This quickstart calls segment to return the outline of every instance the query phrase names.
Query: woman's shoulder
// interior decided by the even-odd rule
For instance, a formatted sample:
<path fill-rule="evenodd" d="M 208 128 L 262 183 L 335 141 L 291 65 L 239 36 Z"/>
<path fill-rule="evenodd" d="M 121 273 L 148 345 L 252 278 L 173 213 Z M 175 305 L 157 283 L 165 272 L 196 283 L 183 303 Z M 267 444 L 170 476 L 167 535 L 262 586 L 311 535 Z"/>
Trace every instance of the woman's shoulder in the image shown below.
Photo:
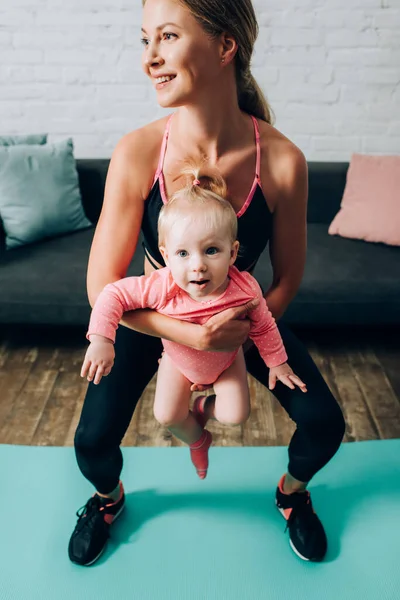
<path fill-rule="evenodd" d="M 157 168 L 163 137 L 168 117 L 164 117 L 129 132 L 119 139 L 114 149 L 112 157 L 112 163 L 121 166 L 122 169 L 130 173 L 137 181 L 143 191 L 145 197 L 152 184 L 153 178 Z"/>
<path fill-rule="evenodd" d="M 263 121 L 259 121 L 261 149 L 261 179 L 263 186 L 267 191 L 269 199 L 274 207 L 283 193 L 286 195 L 295 191 L 297 180 L 307 175 L 307 161 L 301 149 L 275 127 Z"/>
<path fill-rule="evenodd" d="M 129 154 L 136 153 L 140 150 L 141 155 L 145 154 L 147 158 L 151 155 L 160 151 L 160 148 L 169 116 L 167 116 L 144 125 L 125 134 L 117 143 L 117 148 L 124 152 Z"/>
<path fill-rule="evenodd" d="M 259 128 L 260 132 L 261 148 L 262 153 L 276 166 L 279 166 L 283 161 L 286 165 L 292 164 L 299 160 L 305 160 L 304 155 L 300 148 L 274 126 L 264 121 L 258 120 Z"/>

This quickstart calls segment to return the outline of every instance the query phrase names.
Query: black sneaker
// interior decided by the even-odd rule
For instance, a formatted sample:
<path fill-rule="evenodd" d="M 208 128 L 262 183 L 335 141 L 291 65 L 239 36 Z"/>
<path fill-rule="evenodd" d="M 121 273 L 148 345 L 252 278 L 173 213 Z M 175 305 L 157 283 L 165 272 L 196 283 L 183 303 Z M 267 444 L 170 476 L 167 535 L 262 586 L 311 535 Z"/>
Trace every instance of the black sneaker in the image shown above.
<path fill-rule="evenodd" d="M 70 560 L 75 563 L 84 566 L 92 565 L 101 555 L 104 551 L 109 537 L 110 537 L 109 530 L 112 523 L 116 520 L 123 510 L 125 502 L 124 487 L 119 481 L 120 495 L 118 502 L 110 502 L 109 499 L 103 498 L 96 494 L 91 497 L 86 504 L 77 511 L 78 521 L 70 539 L 68 548 L 68 552 Z"/>
<path fill-rule="evenodd" d="M 285 475 L 283 476 L 278 485 L 276 493 L 276 504 L 278 509 L 287 521 L 286 530 L 289 529 L 290 545 L 294 552 L 302 559 L 308 561 L 319 562 L 323 560 L 327 550 L 327 538 L 322 524 L 313 509 L 309 491 L 303 492 L 296 492 L 288 495 L 283 493 L 282 488 Z"/>

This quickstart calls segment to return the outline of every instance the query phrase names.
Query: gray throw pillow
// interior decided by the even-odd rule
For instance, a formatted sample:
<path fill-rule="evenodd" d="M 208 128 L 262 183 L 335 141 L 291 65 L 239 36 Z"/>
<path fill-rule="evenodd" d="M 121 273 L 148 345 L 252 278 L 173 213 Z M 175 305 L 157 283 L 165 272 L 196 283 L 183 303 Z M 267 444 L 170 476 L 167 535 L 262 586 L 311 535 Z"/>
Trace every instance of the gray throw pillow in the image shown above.
<path fill-rule="evenodd" d="M 73 153 L 73 143 L 72 138 L 58 142 L 44 145 L 20 145 L 0 147 L 0 213 L 6 236 L 5 244 L 7 250 L 48 238 L 90 227 L 91 223 L 86 217 L 83 209 L 75 160 Z"/>
<path fill-rule="evenodd" d="M 43 145 L 47 143 L 48 134 L 28 134 L 26 135 L 10 135 L 0 136 L 0 146 L 11 146 L 23 144 L 34 145 Z"/>

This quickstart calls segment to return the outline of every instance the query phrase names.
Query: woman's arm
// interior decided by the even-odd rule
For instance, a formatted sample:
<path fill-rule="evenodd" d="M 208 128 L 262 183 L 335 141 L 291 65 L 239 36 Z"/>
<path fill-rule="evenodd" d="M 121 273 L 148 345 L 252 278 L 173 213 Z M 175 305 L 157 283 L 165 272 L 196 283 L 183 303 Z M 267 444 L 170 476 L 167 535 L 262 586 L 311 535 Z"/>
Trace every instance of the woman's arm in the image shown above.
<path fill-rule="evenodd" d="M 139 129 L 123 137 L 118 143 L 113 153 L 108 170 L 102 209 L 96 228 L 90 252 L 87 274 L 87 288 L 89 303 L 93 307 L 97 298 L 106 285 L 124 278 L 135 251 L 140 231 L 144 208 L 144 199 L 151 186 L 152 162 L 151 158 L 156 151 L 156 146 L 152 149 L 151 142 L 152 136 L 144 135 Z"/>
<path fill-rule="evenodd" d="M 120 322 L 120 324 L 139 332 L 155 337 L 157 337 L 172 341 L 197 349 L 204 349 L 204 331 L 201 325 L 179 320 L 162 314 L 150 309 L 140 309 L 135 311 L 125 312 Z"/>
<path fill-rule="evenodd" d="M 242 306 L 225 310 L 210 318 L 203 326 L 180 320 L 158 313 L 154 310 L 142 309 L 125 313 L 120 323 L 130 328 L 154 337 L 159 337 L 204 351 L 233 351 L 240 347 L 247 339 L 250 329 L 250 321 L 246 319 L 241 320 L 240 317 L 256 307 L 259 300 L 254 300 Z"/>
<path fill-rule="evenodd" d="M 273 231 L 270 243 L 270 256 L 273 269 L 273 281 L 265 296 L 268 307 L 275 319 L 279 319 L 283 314 L 297 292 L 301 282 L 305 266 L 307 242 L 307 214 L 308 180 L 307 161 L 299 149 L 291 144 L 291 149 L 281 161 L 279 182 L 273 220 Z"/>

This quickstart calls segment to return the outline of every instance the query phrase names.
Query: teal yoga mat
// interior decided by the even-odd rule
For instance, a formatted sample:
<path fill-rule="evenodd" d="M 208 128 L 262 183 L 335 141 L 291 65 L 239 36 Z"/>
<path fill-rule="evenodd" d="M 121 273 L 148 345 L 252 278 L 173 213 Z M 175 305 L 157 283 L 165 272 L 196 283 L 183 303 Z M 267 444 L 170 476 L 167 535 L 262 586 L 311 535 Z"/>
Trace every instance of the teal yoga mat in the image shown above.
<path fill-rule="evenodd" d="M 0 446 L 1 516 L 0 543 L 0 600 L 89 600 L 116 599 L 161 600 L 396 600 L 400 598 L 399 550 L 400 528 L 400 439 L 343 444 L 335 458 L 315 477 L 310 485 L 314 506 L 326 528 L 330 548 L 324 563 L 303 562 L 290 550 L 284 520 L 274 505 L 275 486 L 287 463 L 287 448 L 211 448 L 209 474 L 204 482 L 197 478 L 186 448 L 124 448 L 123 479 L 127 496 L 126 510 L 112 529 L 112 539 L 105 554 L 92 567 L 79 567 L 69 562 L 67 552 L 68 540 L 76 522 L 75 512 L 94 491 L 78 471 L 73 448 Z"/>

